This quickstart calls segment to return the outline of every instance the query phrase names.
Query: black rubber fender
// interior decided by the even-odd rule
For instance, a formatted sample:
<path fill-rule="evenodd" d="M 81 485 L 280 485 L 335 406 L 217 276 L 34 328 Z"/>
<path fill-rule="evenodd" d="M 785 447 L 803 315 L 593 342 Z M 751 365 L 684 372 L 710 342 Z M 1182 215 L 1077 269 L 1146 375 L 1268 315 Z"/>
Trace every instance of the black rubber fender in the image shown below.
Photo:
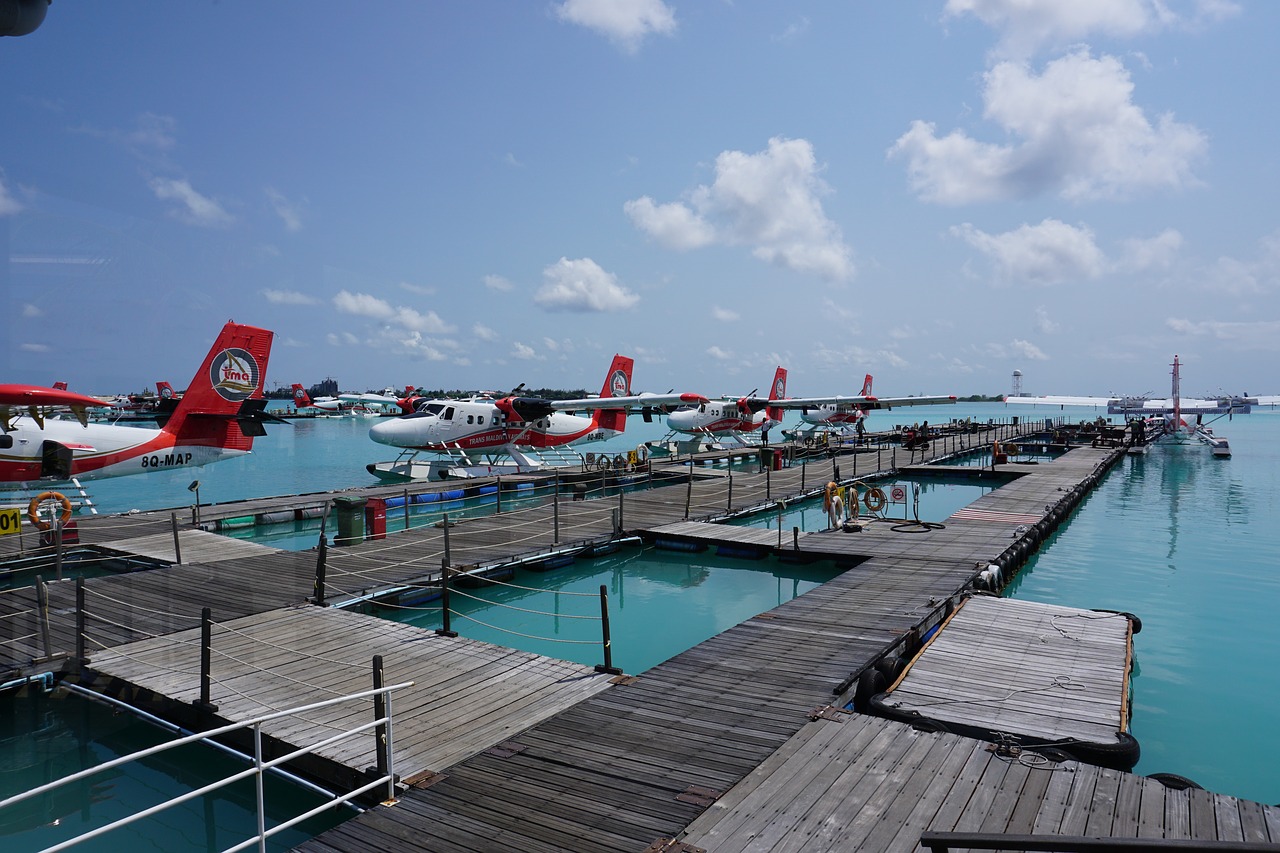
<path fill-rule="evenodd" d="M 1202 786 L 1192 780 L 1177 774 L 1167 773 L 1152 773 L 1146 777 L 1159 782 L 1167 788 L 1174 790 L 1181 790 L 1194 789 L 1203 790 Z"/>
<path fill-rule="evenodd" d="M 858 680 L 853 699 L 853 708 L 860 713 L 867 713 L 871 710 L 871 698 L 883 692 L 887 684 L 882 673 L 873 668 L 864 671 Z"/>
<path fill-rule="evenodd" d="M 1073 756 L 1065 750 L 1055 747 L 1038 747 L 1031 750 L 1043 756 L 1051 762 L 1058 763 L 1075 760 Z"/>
<path fill-rule="evenodd" d="M 876 662 L 874 666 L 876 671 L 880 673 L 883 677 L 886 685 L 892 684 L 898 677 L 905 667 L 905 663 L 902 658 L 896 655 L 887 655 Z"/>

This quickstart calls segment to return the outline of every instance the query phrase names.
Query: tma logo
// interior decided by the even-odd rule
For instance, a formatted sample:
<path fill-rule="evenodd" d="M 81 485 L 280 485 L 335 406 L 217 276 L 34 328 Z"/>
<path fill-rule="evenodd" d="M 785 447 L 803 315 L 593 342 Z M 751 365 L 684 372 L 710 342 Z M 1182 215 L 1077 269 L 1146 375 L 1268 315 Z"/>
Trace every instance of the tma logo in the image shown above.
<path fill-rule="evenodd" d="M 628 380 L 625 371 L 619 369 L 614 371 L 610 378 L 609 385 L 612 397 L 620 397 L 629 396 L 629 391 Z"/>
<path fill-rule="evenodd" d="M 216 355 L 211 364 L 209 378 L 213 388 L 221 397 L 232 402 L 240 402 L 251 396 L 258 387 L 259 379 L 259 368 L 253 356 L 245 350 L 238 348 L 229 348 Z"/>

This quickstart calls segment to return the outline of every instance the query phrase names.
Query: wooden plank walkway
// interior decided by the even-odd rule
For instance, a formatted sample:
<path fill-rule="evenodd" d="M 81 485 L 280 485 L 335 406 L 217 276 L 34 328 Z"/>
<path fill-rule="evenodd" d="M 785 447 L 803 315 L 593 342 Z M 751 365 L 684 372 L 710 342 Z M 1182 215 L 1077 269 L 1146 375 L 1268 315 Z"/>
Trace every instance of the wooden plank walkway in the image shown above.
<path fill-rule="evenodd" d="M 784 746 L 677 835 L 686 848 L 729 853 L 748 851 L 869 851 L 873 853 L 914 853 L 922 831 L 1098 836 L 1102 837 L 1244 841 L 1280 844 L 1280 809 L 1200 790 L 1172 790 L 1149 778 L 1070 761 L 1058 763 L 998 753 L 987 744 L 946 733 L 916 731 L 901 723 L 857 714 L 809 722 Z"/>
<path fill-rule="evenodd" d="M 178 531 L 179 546 L 183 563 L 207 563 L 273 555 L 281 550 L 245 540 L 235 539 L 201 530 L 184 529 Z M 173 533 L 169 532 L 112 540 L 106 550 L 122 554 L 173 563 L 176 559 Z"/>
<path fill-rule="evenodd" d="M 1131 626 L 1127 616 L 1031 602 L 978 596 L 964 601 L 893 685 L 872 704 L 895 718 L 914 717 L 943 722 L 950 731 L 984 729 L 988 737 L 1013 734 L 1024 743 L 1069 740 L 1090 744 L 1116 745 L 1117 734 L 1127 731 L 1128 682 L 1131 653 Z"/>
<path fill-rule="evenodd" d="M 607 688 L 611 677 L 584 666 L 505 648 L 332 608 L 297 606 L 215 624 L 211 643 L 212 703 L 217 706 L 215 726 L 370 689 L 372 656 L 382 654 L 387 685 L 413 681 L 414 686 L 393 694 L 395 771 L 403 777 L 418 777 L 445 767 L 505 741 L 512 734 Z M 126 644 L 91 655 L 93 672 L 186 705 L 200 699 L 200 633 L 198 629 Z M 287 718 L 264 724 L 264 732 L 287 744 L 302 747 L 331 736 L 365 712 L 374 719 L 370 699 L 358 709 L 346 704 L 309 712 L 302 718 Z M 356 771 L 377 765 L 373 731 L 322 749 L 320 755 Z"/>

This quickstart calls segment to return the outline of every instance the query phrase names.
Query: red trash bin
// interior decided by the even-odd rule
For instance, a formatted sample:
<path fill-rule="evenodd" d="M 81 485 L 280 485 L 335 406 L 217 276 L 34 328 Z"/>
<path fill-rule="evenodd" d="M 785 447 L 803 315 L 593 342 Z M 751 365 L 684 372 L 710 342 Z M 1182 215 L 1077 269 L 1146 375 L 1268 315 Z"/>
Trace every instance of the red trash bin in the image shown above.
<path fill-rule="evenodd" d="M 371 539 L 384 539 L 386 535 L 386 500 L 378 498 L 369 498 L 365 506 L 366 538 Z"/>

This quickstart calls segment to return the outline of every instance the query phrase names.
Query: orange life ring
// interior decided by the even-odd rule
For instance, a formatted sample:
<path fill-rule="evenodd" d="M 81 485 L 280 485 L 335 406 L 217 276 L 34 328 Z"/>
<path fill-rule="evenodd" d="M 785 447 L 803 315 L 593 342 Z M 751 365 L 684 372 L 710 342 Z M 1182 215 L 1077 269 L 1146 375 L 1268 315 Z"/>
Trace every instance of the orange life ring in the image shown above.
<path fill-rule="evenodd" d="M 64 526 L 70 521 L 72 514 L 72 504 L 66 496 L 58 492 L 46 491 L 31 499 L 28 508 L 28 517 L 32 524 L 42 531 L 48 531 L 52 526 L 52 522 L 43 520 L 39 513 L 40 505 L 47 500 L 55 500 L 61 503 L 62 509 L 60 526 Z"/>
<path fill-rule="evenodd" d="M 883 491 L 879 488 L 873 487 L 863 496 L 863 501 L 868 511 L 873 512 L 877 512 L 884 508 L 886 504 L 886 497 Z"/>
<path fill-rule="evenodd" d="M 833 496 L 838 488 L 837 482 L 831 481 L 826 484 L 824 495 L 823 507 L 825 512 L 829 512 L 831 507 Z"/>

